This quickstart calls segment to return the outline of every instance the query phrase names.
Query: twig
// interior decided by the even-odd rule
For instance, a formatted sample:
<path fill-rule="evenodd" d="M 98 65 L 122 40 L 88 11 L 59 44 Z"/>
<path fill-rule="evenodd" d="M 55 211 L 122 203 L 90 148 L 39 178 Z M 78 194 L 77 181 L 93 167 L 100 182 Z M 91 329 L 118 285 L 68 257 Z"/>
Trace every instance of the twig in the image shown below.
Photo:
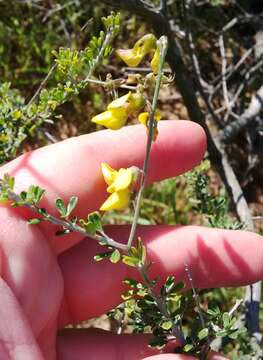
<path fill-rule="evenodd" d="M 39 94 L 42 89 L 45 85 L 53 72 L 55 69 L 57 65 L 56 62 L 50 69 L 38 88 L 28 103 L 27 106 L 30 106 L 35 100 Z"/>
<path fill-rule="evenodd" d="M 237 299 L 236 302 L 232 308 L 228 313 L 231 317 L 234 313 L 243 302 L 243 299 Z"/>
<path fill-rule="evenodd" d="M 150 296 L 154 299 L 158 308 L 164 317 L 168 320 L 171 318 L 166 305 L 165 301 L 162 297 L 155 293 L 154 288 L 154 284 L 150 279 L 148 276 L 147 271 L 145 265 L 140 264 L 137 268 L 141 276 L 142 277 L 147 288 Z M 179 340 L 182 346 L 185 342 L 185 339 L 183 334 L 179 327 L 177 326 L 173 326 L 173 334 L 177 340 Z"/>
<path fill-rule="evenodd" d="M 158 70 L 158 74 L 156 79 L 156 83 L 154 93 L 151 109 L 149 117 L 148 134 L 146 148 L 145 157 L 143 167 L 138 194 L 136 200 L 134 215 L 130 233 L 127 244 L 128 248 L 130 248 L 134 238 L 137 226 L 139 215 L 142 196 L 146 182 L 148 170 L 148 166 L 151 148 L 152 143 L 153 139 L 155 123 L 154 116 L 156 111 L 160 88 L 163 74 L 163 70 L 165 59 L 167 52 L 168 43 L 166 36 L 159 39 L 161 46 L 161 57 Z"/>
<path fill-rule="evenodd" d="M 165 16 L 167 13 L 167 0 L 160 0 L 160 4 L 159 9 Z"/>
<path fill-rule="evenodd" d="M 229 143 L 234 140 L 234 139 L 238 134 L 241 130 L 249 126 L 254 120 L 261 110 L 263 106 L 263 86 L 261 86 L 255 95 L 253 95 L 250 103 L 247 109 L 240 116 L 238 120 L 236 120 L 228 125 L 222 130 L 219 133 L 219 139 L 224 143 Z"/>
<path fill-rule="evenodd" d="M 207 107 L 210 114 L 218 126 L 222 127 L 222 120 L 218 117 L 206 95 L 204 89 L 203 90 L 204 83 L 202 80 L 201 69 L 200 71 L 199 63 L 197 57 L 195 53 L 195 46 L 193 40 L 192 32 L 189 19 L 189 13 L 191 9 L 191 0 L 184 0 L 183 3 L 184 13 L 186 25 L 186 37 L 188 49 L 190 56 L 190 57 L 192 64 L 193 70 L 199 90 L 202 97 Z"/>
<path fill-rule="evenodd" d="M 229 100 L 228 93 L 227 85 L 226 80 L 226 64 L 227 66 L 225 50 L 223 37 L 222 33 L 219 37 L 219 44 L 222 61 L 222 85 L 224 98 L 227 110 L 231 111 L 232 106 Z"/>
<path fill-rule="evenodd" d="M 48 11 L 46 15 L 44 16 L 42 21 L 44 22 L 51 16 L 57 12 L 58 12 L 70 6 L 75 4 L 76 6 L 76 4 L 75 0 L 73 0 L 63 5 L 58 5 Z"/>
<path fill-rule="evenodd" d="M 106 243 L 109 247 L 117 248 L 127 252 L 127 247 L 125 244 L 119 243 L 109 237 L 103 232 L 103 236 L 97 235 L 93 235 L 86 232 L 83 228 L 78 225 L 68 221 L 62 220 L 50 214 L 46 214 L 46 215 L 42 213 L 42 209 L 35 205 L 31 203 L 25 203 L 23 202 L 23 206 L 29 209 L 35 213 L 42 216 L 42 220 L 47 220 L 51 222 L 56 225 L 60 226 L 64 229 L 66 229 L 72 232 L 73 231 L 80 233 L 85 236 L 97 241 L 98 242 L 102 242 Z M 15 203 L 19 203 L 23 201 L 20 196 L 8 189 L 8 198 Z M 3 186 L 3 182 L 0 178 L 0 190 Z"/>

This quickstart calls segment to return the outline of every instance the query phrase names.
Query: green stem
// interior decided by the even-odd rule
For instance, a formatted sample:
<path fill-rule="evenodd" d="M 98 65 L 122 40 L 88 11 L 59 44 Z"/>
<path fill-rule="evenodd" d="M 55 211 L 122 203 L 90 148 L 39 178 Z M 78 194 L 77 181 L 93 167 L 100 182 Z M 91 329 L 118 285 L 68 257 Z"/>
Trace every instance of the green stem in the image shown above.
<path fill-rule="evenodd" d="M 99 52 L 90 69 L 89 70 L 89 71 L 86 78 L 84 79 L 84 83 L 88 81 L 88 80 L 93 73 L 96 68 L 101 62 L 104 56 L 104 53 L 106 49 L 112 41 L 114 39 L 115 35 L 114 31 L 109 31 L 111 30 L 107 31 L 105 38 Z"/>
<path fill-rule="evenodd" d="M 154 299 L 158 308 L 162 314 L 166 319 L 172 321 L 173 324 L 173 320 L 169 313 L 166 305 L 166 301 L 165 297 L 163 297 L 155 293 L 154 289 L 154 285 L 150 278 L 149 278 L 147 273 L 147 269 L 144 264 L 140 264 L 137 268 L 147 287 L 149 295 Z M 183 345 L 185 341 L 184 336 L 182 332 L 178 326 L 174 325 L 173 326 L 173 334 L 177 340 L 179 340 Z"/>
<path fill-rule="evenodd" d="M 23 207 L 24 206 L 30 209 L 37 214 L 42 216 L 43 220 L 49 221 L 54 224 L 62 227 L 62 228 L 77 232 L 98 242 L 104 242 L 109 246 L 115 248 L 117 248 L 125 252 L 127 252 L 127 245 L 117 242 L 108 236 L 104 233 L 103 232 L 103 236 L 97 235 L 93 235 L 86 232 L 85 229 L 78 225 L 58 218 L 50 214 L 44 215 L 41 213 L 41 209 L 37 206 L 33 204 L 29 203 L 23 203 Z M 9 189 L 8 195 L 9 199 L 13 201 L 18 203 L 23 201 L 20 196 L 10 190 Z M 0 181 L 0 189 L 1 187 L 1 179 Z"/>
<path fill-rule="evenodd" d="M 168 42 L 166 37 L 162 36 L 159 40 L 161 44 L 161 55 L 156 82 L 152 104 L 150 113 L 149 118 L 149 128 L 147 140 L 145 156 L 142 173 L 140 184 L 140 186 L 136 200 L 134 215 L 130 233 L 127 243 L 128 250 L 130 248 L 134 239 L 135 234 L 137 226 L 142 196 L 145 186 L 147 177 L 150 154 L 153 139 L 155 124 L 154 116 L 156 111 L 159 95 L 161 84 L 165 59 L 168 47 Z"/>
<path fill-rule="evenodd" d="M 121 88 L 133 91 L 134 91 L 138 90 L 136 86 L 132 86 L 126 85 L 123 83 L 126 82 L 122 79 L 117 79 L 105 81 L 95 79 L 87 78 L 86 77 L 85 82 L 93 83 L 96 84 L 101 85 L 106 88 Z"/>

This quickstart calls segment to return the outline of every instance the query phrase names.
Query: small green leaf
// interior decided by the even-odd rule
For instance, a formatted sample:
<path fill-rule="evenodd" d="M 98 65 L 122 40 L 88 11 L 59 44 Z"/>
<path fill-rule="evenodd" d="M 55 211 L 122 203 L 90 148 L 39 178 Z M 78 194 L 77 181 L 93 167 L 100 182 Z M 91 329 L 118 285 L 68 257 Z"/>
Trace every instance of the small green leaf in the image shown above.
<path fill-rule="evenodd" d="M 63 200 L 64 199 L 58 198 L 55 200 L 55 204 L 56 208 L 60 214 L 62 218 L 63 217 L 66 217 L 67 211 L 66 206 Z"/>
<path fill-rule="evenodd" d="M 132 288 L 137 288 L 140 283 L 136 280 L 128 278 L 125 278 L 123 281 L 124 284 L 130 286 Z"/>
<path fill-rule="evenodd" d="M 161 324 L 162 329 L 166 330 L 170 330 L 171 329 L 173 324 L 172 321 L 166 321 Z"/>
<path fill-rule="evenodd" d="M 191 351 L 193 349 L 193 345 L 191 344 L 186 344 L 183 348 L 183 349 L 186 353 Z"/>
<path fill-rule="evenodd" d="M 39 208 L 38 211 L 38 213 L 46 218 L 49 218 L 50 215 L 48 214 L 45 208 Z"/>
<path fill-rule="evenodd" d="M 172 290 L 174 292 L 180 292 L 181 290 L 185 288 L 185 283 L 183 282 L 178 282 L 177 284 L 176 282 Z"/>
<path fill-rule="evenodd" d="M 227 336 L 227 331 L 225 330 L 221 330 L 217 332 L 216 335 L 218 337 L 223 337 Z"/>
<path fill-rule="evenodd" d="M 121 296 L 124 301 L 126 301 L 132 298 L 134 294 L 134 290 L 129 290 L 125 292 L 121 295 Z"/>
<path fill-rule="evenodd" d="M 146 259 L 146 247 L 144 246 L 140 237 L 138 237 L 137 242 L 137 251 L 138 255 L 137 255 L 140 260 L 141 264 L 144 264 Z"/>
<path fill-rule="evenodd" d="M 29 225 L 33 225 L 38 224 L 43 220 L 38 218 L 37 218 L 33 218 L 29 220 L 28 223 Z"/>
<path fill-rule="evenodd" d="M 121 257 L 121 255 L 118 249 L 115 249 L 112 253 L 110 257 L 110 261 L 113 263 L 115 263 L 119 262 L 119 261 Z"/>
<path fill-rule="evenodd" d="M 223 321 L 224 328 L 227 328 L 230 324 L 231 319 L 230 315 L 226 312 L 225 312 L 222 317 Z"/>
<path fill-rule="evenodd" d="M 198 338 L 199 340 L 203 340 L 204 339 L 208 336 L 209 332 L 208 328 L 206 328 L 202 329 L 202 330 L 198 332 Z"/>
<path fill-rule="evenodd" d="M 67 206 L 66 216 L 68 217 L 74 209 L 76 207 L 78 200 L 79 199 L 75 196 L 72 196 L 69 201 L 69 202 Z"/>
<path fill-rule="evenodd" d="M 87 223 L 83 220 L 80 221 L 81 225 L 85 227 L 86 232 L 93 235 L 97 232 L 103 231 L 103 228 L 101 222 L 101 217 L 99 213 L 100 212 L 93 212 L 88 215 Z"/>
<path fill-rule="evenodd" d="M 112 255 L 112 251 L 107 251 L 109 252 L 104 252 L 96 255 L 94 256 L 94 260 L 98 262 L 110 257 Z"/>
<path fill-rule="evenodd" d="M 6 185 L 7 185 L 10 190 L 13 190 L 14 189 L 15 179 L 15 178 L 6 173 L 5 175 L 4 173 L 3 180 Z"/>
<path fill-rule="evenodd" d="M 32 188 L 33 196 L 33 200 L 34 204 L 38 204 L 40 202 L 44 195 L 45 192 L 46 191 L 38 186 L 33 186 Z"/>
<path fill-rule="evenodd" d="M 130 256 L 125 256 L 127 255 L 123 256 L 122 260 L 123 262 L 124 263 L 129 266 L 135 267 L 138 266 L 139 262 L 140 262 L 138 258 Z"/>
<path fill-rule="evenodd" d="M 60 230 L 56 231 L 55 235 L 58 236 L 62 236 L 70 233 L 73 232 L 68 229 L 63 229 L 65 230 Z"/>
<path fill-rule="evenodd" d="M 228 334 L 228 337 L 235 340 L 235 338 L 236 340 L 239 334 L 238 330 L 235 331 L 231 332 L 233 333 Z"/>
<path fill-rule="evenodd" d="M 22 191 L 20 194 L 20 197 L 22 201 L 26 201 L 27 197 L 27 192 L 26 191 Z"/>

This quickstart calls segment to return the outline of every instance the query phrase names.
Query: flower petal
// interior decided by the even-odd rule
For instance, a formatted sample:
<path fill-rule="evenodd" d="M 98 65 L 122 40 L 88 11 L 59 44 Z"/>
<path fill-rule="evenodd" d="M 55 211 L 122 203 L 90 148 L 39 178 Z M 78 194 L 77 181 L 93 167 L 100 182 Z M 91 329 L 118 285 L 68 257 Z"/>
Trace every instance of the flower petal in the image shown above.
<path fill-rule="evenodd" d="M 143 56 L 144 56 L 149 53 L 156 48 L 156 37 L 152 34 L 146 34 L 136 42 L 132 50 L 139 54 L 143 54 Z"/>
<path fill-rule="evenodd" d="M 144 125 L 147 126 L 147 122 L 149 118 L 149 113 L 147 112 L 142 112 L 144 113 L 140 113 L 138 117 L 138 121 Z"/>
<path fill-rule="evenodd" d="M 126 110 L 122 108 L 120 108 L 116 109 L 108 110 L 104 112 L 97 115 L 91 119 L 91 121 L 100 125 L 102 125 L 108 128 L 113 130 L 117 130 L 124 126 L 126 123 L 128 116 Z"/>
<path fill-rule="evenodd" d="M 131 94 L 130 98 L 129 99 L 129 104 L 130 104 L 128 109 L 129 113 L 134 112 L 136 112 L 140 110 L 144 107 L 146 102 L 145 98 L 142 94 L 138 92 L 139 93 L 135 93 Z"/>
<path fill-rule="evenodd" d="M 131 170 L 128 168 L 129 169 L 120 168 L 115 177 L 114 182 L 107 188 L 107 192 L 111 193 L 113 192 L 117 192 L 125 189 L 129 189 L 133 179 L 133 175 Z"/>
<path fill-rule="evenodd" d="M 111 185 L 114 181 L 116 177 L 117 173 L 117 171 L 112 168 L 106 163 L 102 163 L 101 166 L 102 173 L 106 184 Z"/>
<path fill-rule="evenodd" d="M 159 66 L 161 55 L 160 46 L 157 46 L 156 50 L 155 51 L 154 55 L 151 61 L 151 67 L 153 71 L 154 74 L 156 75 L 158 72 Z"/>
<path fill-rule="evenodd" d="M 117 50 L 116 51 L 117 55 L 124 61 L 127 66 L 131 67 L 135 67 L 139 65 L 143 58 L 143 54 L 139 54 L 133 51 L 133 49 L 119 49 Z"/>
<path fill-rule="evenodd" d="M 131 96 L 131 91 L 130 91 L 125 95 L 112 101 L 107 107 L 108 110 L 117 109 L 126 106 Z"/>
<path fill-rule="evenodd" d="M 112 193 L 106 200 L 102 205 L 100 208 L 101 211 L 118 210 L 122 210 L 125 209 L 129 205 L 130 195 L 129 189 L 126 189 L 121 191 Z"/>

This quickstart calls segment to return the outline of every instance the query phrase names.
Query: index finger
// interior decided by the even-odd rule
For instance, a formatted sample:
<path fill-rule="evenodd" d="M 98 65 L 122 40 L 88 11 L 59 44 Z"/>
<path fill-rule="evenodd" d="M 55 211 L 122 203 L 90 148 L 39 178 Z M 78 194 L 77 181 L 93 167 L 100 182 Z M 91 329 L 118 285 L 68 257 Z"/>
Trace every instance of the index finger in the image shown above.
<path fill-rule="evenodd" d="M 79 196 L 79 202 L 76 214 L 81 217 L 92 211 L 98 209 L 106 197 L 106 187 L 101 174 L 100 165 L 103 162 L 109 163 L 113 168 L 127 167 L 135 165 L 141 168 L 145 154 L 146 140 L 145 128 L 141 125 L 134 125 L 115 131 L 106 130 L 74 138 L 27 153 L 23 155 L 1 168 L 0 176 L 6 173 L 16 177 L 16 191 L 21 191 L 33 183 L 47 190 L 43 205 L 49 213 L 54 214 L 54 198 L 61 197 L 67 201 L 71 195 Z M 190 169 L 199 163 L 203 156 L 206 148 L 206 141 L 203 129 L 194 122 L 182 121 L 167 121 L 160 124 L 159 129 L 159 135 L 157 141 L 153 144 L 151 153 L 148 178 L 149 182 L 156 181 L 180 174 Z M 54 235 L 56 227 L 43 225 L 43 230 L 59 253 L 72 245 L 81 238 L 78 234 L 70 234 L 62 241 Z"/>

